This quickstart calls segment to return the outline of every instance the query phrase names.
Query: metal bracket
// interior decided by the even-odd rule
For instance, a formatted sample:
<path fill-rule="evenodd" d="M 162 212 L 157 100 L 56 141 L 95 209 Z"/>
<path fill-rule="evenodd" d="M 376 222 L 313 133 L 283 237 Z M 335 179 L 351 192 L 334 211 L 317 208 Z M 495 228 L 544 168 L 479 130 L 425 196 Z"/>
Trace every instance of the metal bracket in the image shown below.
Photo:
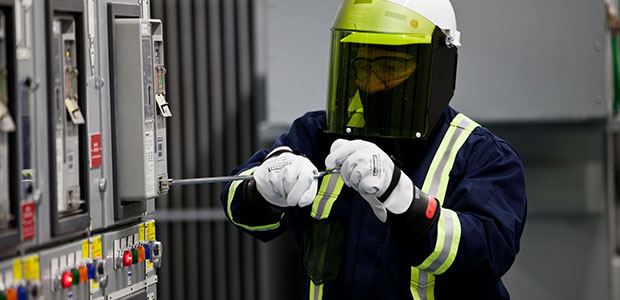
<path fill-rule="evenodd" d="M 111 300 L 120 299 L 125 297 L 135 292 L 140 290 L 145 289 L 150 286 L 157 283 L 158 279 L 157 275 L 156 275 L 149 277 L 143 281 L 139 282 L 135 284 L 125 288 L 109 294 L 107 297 L 107 300 Z"/>

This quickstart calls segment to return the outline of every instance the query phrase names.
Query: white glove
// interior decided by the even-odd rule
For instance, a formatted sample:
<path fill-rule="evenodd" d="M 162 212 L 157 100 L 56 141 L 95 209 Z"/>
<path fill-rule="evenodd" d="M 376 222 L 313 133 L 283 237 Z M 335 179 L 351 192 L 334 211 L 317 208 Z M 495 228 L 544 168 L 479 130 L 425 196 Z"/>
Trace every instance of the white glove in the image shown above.
<path fill-rule="evenodd" d="M 280 207 L 288 207 L 297 206 L 304 207 L 311 204 L 317 193 L 318 185 L 318 180 L 313 177 L 318 171 L 311 161 L 305 157 L 299 155 L 293 154 L 291 149 L 287 147 L 278 147 L 271 152 L 268 157 L 255 171 L 253 175 L 259 193 L 270 203 Z M 283 151 L 288 151 L 273 157 L 269 157 L 272 153 Z"/>
<path fill-rule="evenodd" d="M 326 168 L 331 169 L 340 167 L 340 172 L 345 184 L 356 190 L 371 206 L 376 216 L 384 223 L 388 217 L 386 209 L 395 214 L 400 214 L 406 211 L 412 203 L 414 186 L 410 178 L 401 171 L 398 181 L 393 189 L 383 203 L 379 199 L 388 189 L 392 180 L 395 167 L 393 162 L 388 155 L 375 144 L 361 140 L 350 141 L 338 138 L 331 146 L 330 153 L 325 160 Z"/>

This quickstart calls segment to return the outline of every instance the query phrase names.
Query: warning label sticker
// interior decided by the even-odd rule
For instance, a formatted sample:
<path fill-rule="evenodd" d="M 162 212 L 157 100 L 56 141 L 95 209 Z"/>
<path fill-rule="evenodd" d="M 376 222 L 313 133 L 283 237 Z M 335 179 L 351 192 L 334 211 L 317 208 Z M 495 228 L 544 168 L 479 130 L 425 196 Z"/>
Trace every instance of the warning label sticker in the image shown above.
<path fill-rule="evenodd" d="M 145 192 L 147 198 L 151 198 L 157 196 L 156 184 L 155 179 L 155 155 L 154 151 L 155 146 L 154 131 L 150 130 L 149 131 L 145 131 L 144 138 L 145 151 L 144 155 L 145 173 Z"/>

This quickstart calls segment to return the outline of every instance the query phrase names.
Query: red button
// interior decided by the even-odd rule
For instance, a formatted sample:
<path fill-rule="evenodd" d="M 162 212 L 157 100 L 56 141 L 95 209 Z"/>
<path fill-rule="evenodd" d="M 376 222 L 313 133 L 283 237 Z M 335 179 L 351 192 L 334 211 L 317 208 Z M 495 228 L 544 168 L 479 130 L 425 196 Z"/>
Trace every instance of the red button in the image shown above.
<path fill-rule="evenodd" d="M 131 251 L 127 250 L 123 252 L 122 263 L 123 267 L 127 267 L 132 265 L 133 256 L 132 255 Z"/>
<path fill-rule="evenodd" d="M 69 271 L 65 271 L 62 273 L 61 280 L 61 286 L 64 288 L 69 288 L 72 286 L 74 278 L 73 277 L 72 273 Z"/>

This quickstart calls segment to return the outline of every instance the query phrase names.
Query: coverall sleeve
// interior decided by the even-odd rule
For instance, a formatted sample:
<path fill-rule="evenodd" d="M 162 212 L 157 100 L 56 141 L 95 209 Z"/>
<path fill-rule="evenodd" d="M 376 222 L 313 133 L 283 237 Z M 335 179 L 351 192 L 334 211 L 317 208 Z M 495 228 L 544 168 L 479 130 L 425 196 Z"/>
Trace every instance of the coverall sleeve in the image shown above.
<path fill-rule="evenodd" d="M 495 287 L 503 275 L 509 270 L 519 250 L 519 241 L 524 228 L 526 213 L 526 197 L 524 173 L 522 163 L 512 148 L 503 141 L 485 137 L 482 142 L 476 143 L 465 160 L 465 164 L 452 171 L 446 200 L 441 209 L 439 218 L 420 239 L 403 241 L 411 265 L 436 275 L 440 275 L 445 278 L 460 285 L 463 291 L 482 291 Z M 408 239 L 403 234 L 402 239 Z"/>
<path fill-rule="evenodd" d="M 290 227 L 296 208 L 282 208 L 269 204 L 252 185 L 253 180 L 227 182 L 222 190 L 220 198 L 226 217 L 235 225 L 244 231 L 262 241 L 268 241 L 280 235 Z M 233 170 L 232 175 L 245 175 L 252 174 L 255 168 L 259 166 L 272 149 L 282 146 L 288 146 L 294 151 L 311 159 L 315 154 L 314 147 L 315 133 L 318 127 L 318 120 L 313 119 L 313 113 L 308 113 L 295 121 L 288 132 L 281 135 L 274 143 L 271 148 L 258 151 L 247 161 Z"/>

